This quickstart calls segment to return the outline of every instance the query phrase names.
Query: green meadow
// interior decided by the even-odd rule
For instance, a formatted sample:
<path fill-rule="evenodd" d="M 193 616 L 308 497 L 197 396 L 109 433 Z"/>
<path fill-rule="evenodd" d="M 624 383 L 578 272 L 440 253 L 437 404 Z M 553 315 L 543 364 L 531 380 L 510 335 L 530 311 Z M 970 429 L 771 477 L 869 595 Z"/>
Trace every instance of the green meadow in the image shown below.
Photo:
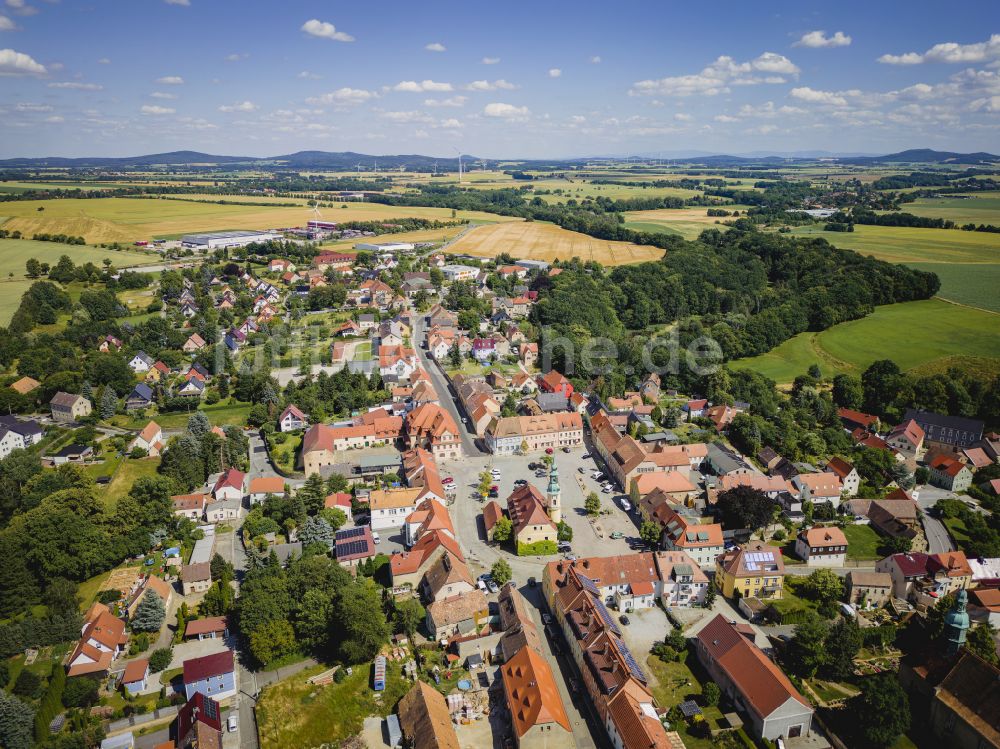
<path fill-rule="evenodd" d="M 965 196 L 951 195 L 940 198 L 919 198 L 914 202 L 901 204 L 901 211 L 924 217 L 948 219 L 960 224 L 970 223 L 1000 225 L 1000 193 L 996 192 L 969 193 Z"/>
<path fill-rule="evenodd" d="M 1000 313 L 1000 263 L 981 264 L 959 263 L 906 263 L 909 267 L 936 273 L 942 282 L 938 296 L 949 301 Z"/>
<path fill-rule="evenodd" d="M 859 373 L 877 359 L 892 359 L 904 370 L 918 368 L 924 370 L 938 362 L 958 357 L 973 357 L 1000 361 L 1000 317 L 993 313 L 935 299 L 879 307 L 866 318 L 839 324 L 825 331 L 798 334 L 766 354 L 733 362 L 734 367 L 755 370 L 780 383 L 788 383 L 817 362 L 826 377 L 839 373 Z"/>
<path fill-rule="evenodd" d="M 995 234 L 954 230 L 856 225 L 854 232 L 825 232 L 821 224 L 793 228 L 791 234 L 800 237 L 823 238 L 835 246 L 852 250 L 887 261 L 901 263 L 936 262 L 965 263 L 983 263 L 1000 262 L 1000 234 Z"/>

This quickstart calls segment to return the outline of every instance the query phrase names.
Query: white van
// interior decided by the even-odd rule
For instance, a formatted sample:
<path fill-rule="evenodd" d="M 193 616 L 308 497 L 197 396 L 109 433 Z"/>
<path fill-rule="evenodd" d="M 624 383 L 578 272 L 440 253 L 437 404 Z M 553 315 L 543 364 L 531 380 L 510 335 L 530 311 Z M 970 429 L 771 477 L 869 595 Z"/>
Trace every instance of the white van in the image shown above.
<path fill-rule="evenodd" d="M 375 531 L 372 531 L 372 534 L 373 540 L 376 545 L 380 543 L 381 539 L 379 533 Z"/>

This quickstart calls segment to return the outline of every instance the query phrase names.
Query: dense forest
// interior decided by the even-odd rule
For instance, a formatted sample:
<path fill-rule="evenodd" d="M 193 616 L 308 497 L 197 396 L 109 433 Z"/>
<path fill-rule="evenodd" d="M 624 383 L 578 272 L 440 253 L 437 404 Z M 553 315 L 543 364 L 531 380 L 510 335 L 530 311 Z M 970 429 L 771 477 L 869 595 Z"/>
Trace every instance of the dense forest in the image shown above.
<path fill-rule="evenodd" d="M 646 330 L 678 322 L 679 343 L 686 345 L 700 336 L 710 336 L 719 344 L 724 360 L 760 354 L 804 330 L 822 330 L 843 321 L 864 317 L 878 305 L 929 298 L 939 289 L 939 279 L 933 274 L 894 265 L 835 248 L 822 239 L 800 239 L 756 230 L 750 222 L 739 219 L 729 231 L 707 230 L 693 243 L 675 238 L 662 261 L 617 267 L 606 275 L 600 267 L 571 263 L 554 279 L 538 279 L 535 284 L 540 296 L 531 321 L 549 329 L 549 335 L 566 337 L 582 346 L 585 339 L 598 335 L 613 340 L 621 355 L 611 366 L 614 371 L 641 371 L 640 356 Z M 586 371 L 586 363 L 578 360 L 575 372 L 584 379 L 598 373 L 608 376 L 609 372 Z M 567 365 L 558 349 L 554 353 L 554 366 Z"/>

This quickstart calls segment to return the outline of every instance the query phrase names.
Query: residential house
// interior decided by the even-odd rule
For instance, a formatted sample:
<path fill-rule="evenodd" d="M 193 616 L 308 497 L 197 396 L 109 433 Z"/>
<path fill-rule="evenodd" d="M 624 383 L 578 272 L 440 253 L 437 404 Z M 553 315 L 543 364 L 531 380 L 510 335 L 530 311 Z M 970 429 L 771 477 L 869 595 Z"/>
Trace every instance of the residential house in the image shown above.
<path fill-rule="evenodd" d="M 414 545 L 425 533 L 434 532 L 442 532 L 453 538 L 455 537 L 455 530 L 449 513 L 444 503 L 435 499 L 422 499 L 412 513 L 406 517 L 404 527 L 404 542 L 409 547 Z"/>
<path fill-rule="evenodd" d="M 144 410 L 153 404 L 154 396 L 152 389 L 146 383 L 139 383 L 134 386 L 132 390 L 126 398 L 125 405 L 127 411 L 133 411 Z"/>
<path fill-rule="evenodd" d="M 334 555 L 340 565 L 346 567 L 353 567 L 376 555 L 376 548 L 371 526 L 365 525 L 352 528 L 339 530 L 335 533 L 334 546 Z"/>
<path fill-rule="evenodd" d="M 567 565 L 563 573 L 557 573 L 555 565 L 548 565 L 543 576 L 543 590 L 556 624 L 561 630 L 569 645 L 569 652 L 582 677 L 584 696 L 589 701 L 598 721 L 604 726 L 612 746 L 621 749 L 665 749 L 671 745 L 658 716 L 657 707 L 649 686 L 648 678 L 624 641 L 621 630 L 607 609 L 596 586 L 579 567 Z"/>
<path fill-rule="evenodd" d="M 574 391 L 574 387 L 565 376 L 555 370 L 550 370 L 549 372 L 539 377 L 537 381 L 540 389 L 544 392 L 555 393 L 560 393 L 568 397 L 572 395 Z"/>
<path fill-rule="evenodd" d="M 220 474 L 213 487 L 212 493 L 215 500 L 230 499 L 237 499 L 242 500 L 244 494 L 244 490 L 246 479 L 246 474 L 235 468 L 230 467 Z"/>
<path fill-rule="evenodd" d="M 865 432 L 872 432 L 876 431 L 879 424 L 879 418 L 876 416 L 853 410 L 844 408 L 838 408 L 838 416 L 844 429 L 849 432 L 853 432 L 860 429 Z"/>
<path fill-rule="evenodd" d="M 93 603 L 84 615 L 84 623 L 81 629 L 81 637 L 67 661 L 67 676 L 72 677 L 90 674 L 102 675 L 108 672 L 112 663 L 121 653 L 128 639 L 124 621 L 114 616 L 105 604 Z"/>
<path fill-rule="evenodd" d="M 226 616 L 213 616 L 187 620 L 185 626 L 184 637 L 188 640 L 222 639 L 229 636 L 228 621 Z"/>
<path fill-rule="evenodd" d="M 701 662 L 726 697 L 732 700 L 742 715 L 751 735 L 773 741 L 780 738 L 789 739 L 806 736 L 810 733 L 813 709 L 808 701 L 796 689 L 777 665 L 720 613 L 697 636 L 695 649 Z"/>
<path fill-rule="evenodd" d="M 920 552 L 909 552 L 890 555 L 876 563 L 875 568 L 877 572 L 888 573 L 892 580 L 892 597 L 900 599 L 921 602 L 921 598 L 926 598 L 925 603 L 954 591 L 967 587 L 971 580 L 972 572 L 967 560 L 962 552 L 952 552 L 930 555 Z"/>
<path fill-rule="evenodd" d="M 495 342 L 490 338 L 476 338 L 473 340 L 472 353 L 474 358 L 482 364 L 488 361 L 495 355 Z"/>
<path fill-rule="evenodd" d="M 285 497 L 285 482 L 283 478 L 279 476 L 259 476 L 250 480 L 247 492 L 251 505 L 264 502 L 268 495 L 270 495 L 280 498 Z"/>
<path fill-rule="evenodd" d="M 176 723 L 176 731 L 177 747 L 196 749 L 221 749 L 223 742 L 222 720 L 220 708 L 216 700 L 206 696 L 200 692 L 196 692 L 178 711 Z M 153 749 L 164 749 L 159 744 Z M 169 742 L 171 749 L 175 746 L 173 742 Z"/>
<path fill-rule="evenodd" d="M 239 519 L 242 512 L 242 498 L 230 498 L 214 501 L 209 501 L 205 509 L 205 517 L 207 522 L 212 524 L 223 523 Z"/>
<path fill-rule="evenodd" d="M 171 496 L 171 500 L 174 514 L 179 516 L 188 518 L 195 521 L 200 521 L 204 516 L 207 503 L 207 495 L 199 493 L 194 494 L 180 495 Z"/>
<path fill-rule="evenodd" d="M 716 573 L 714 582 L 718 590 L 727 598 L 733 598 L 737 590 L 744 597 L 768 598 L 781 599 L 785 569 L 780 549 L 766 545 L 760 542 L 752 542 L 741 548 L 737 547 L 722 553 L 716 560 Z"/>
<path fill-rule="evenodd" d="M 527 368 L 533 368 L 536 364 L 539 355 L 538 344 L 533 342 L 527 343 L 519 344 L 519 361 Z"/>
<path fill-rule="evenodd" d="M 827 502 L 831 503 L 835 509 L 840 506 L 843 489 L 839 476 L 832 472 L 816 472 L 814 473 L 800 473 L 792 478 L 792 483 L 798 491 L 801 502 L 812 502 L 814 505 Z"/>
<path fill-rule="evenodd" d="M 489 618 L 489 605 L 484 594 L 477 588 L 468 593 L 435 600 L 426 607 L 426 627 L 434 640 L 443 640 L 455 635 L 466 635 L 475 632 L 480 623 Z"/>
<path fill-rule="evenodd" d="M 12 433 L 18 437 L 19 447 L 27 448 L 40 442 L 45 434 L 45 430 L 36 420 L 22 420 L 13 415 L 0 415 L 0 428 Z"/>
<path fill-rule="evenodd" d="M 972 483 L 973 474 L 969 467 L 955 458 L 942 454 L 935 458 L 929 465 L 930 474 L 929 479 L 933 485 L 956 493 L 966 491 Z"/>
<path fill-rule="evenodd" d="M 332 426 L 324 424 L 315 424 L 308 429 L 303 437 L 302 456 L 306 476 L 319 472 L 321 468 L 336 464 L 335 454 L 344 450 L 381 446 L 393 443 L 402 435 L 403 418 L 388 415 L 387 411 L 381 410 L 349 426 Z"/>
<path fill-rule="evenodd" d="M 577 744 L 552 670 L 547 660 L 532 646 L 524 646 L 501 666 L 500 671 L 517 749 L 574 749 Z"/>
<path fill-rule="evenodd" d="M 671 506 L 667 501 L 658 502 L 656 514 L 650 517 L 661 525 L 662 531 L 661 541 L 664 548 L 669 551 L 677 550 L 685 552 L 703 569 L 712 569 L 718 556 L 723 553 L 725 547 L 721 525 L 717 523 L 701 523 L 698 518 L 691 518 Z"/>
<path fill-rule="evenodd" d="M 448 411 L 436 403 L 426 403 L 413 409 L 405 418 L 406 431 L 410 448 L 420 447 L 429 451 L 438 460 L 462 458 L 462 446 L 459 428 Z"/>
<path fill-rule="evenodd" d="M 477 267 L 455 264 L 448 264 L 441 267 L 440 269 L 448 282 L 463 281 L 471 281 L 477 279 L 481 272 L 481 269 Z"/>
<path fill-rule="evenodd" d="M 92 405 L 90 401 L 82 396 L 58 391 L 50 401 L 52 420 L 58 423 L 73 423 L 92 414 Z"/>
<path fill-rule="evenodd" d="M 665 606 L 674 608 L 679 607 L 685 608 L 703 605 L 711 583 L 707 576 L 696 561 L 684 551 L 666 551 L 655 553 L 654 558 L 659 576 L 659 585 L 658 594 Z"/>
<path fill-rule="evenodd" d="M 963 648 L 956 656 L 935 658 L 915 669 L 904 663 L 907 676 L 899 674 L 910 695 L 911 713 L 922 716 L 926 727 L 922 735 L 931 746 L 946 746 L 950 749 L 993 749 L 1000 746 L 1000 668 L 987 662 L 967 648 Z"/>
<path fill-rule="evenodd" d="M 149 674 L 149 662 L 148 658 L 140 658 L 127 662 L 121 678 L 121 683 L 124 690 L 127 695 L 132 696 L 139 694 L 147 689 L 147 682 Z"/>
<path fill-rule="evenodd" d="M 123 342 L 115 336 L 108 335 L 103 338 L 98 346 L 98 350 L 103 353 L 113 350 L 116 352 L 120 351 L 123 345 Z"/>
<path fill-rule="evenodd" d="M 505 517 L 503 510 L 496 501 L 491 500 L 483 506 L 482 515 L 485 533 L 487 541 L 492 543 L 494 539 L 493 534 L 497 523 L 501 518 Z"/>
<path fill-rule="evenodd" d="M 307 418 L 305 414 L 293 404 L 289 404 L 279 417 L 278 421 L 279 431 L 284 432 L 288 432 L 303 429 L 307 424 Z"/>
<path fill-rule="evenodd" d="M 62 448 L 58 451 L 50 456 L 52 464 L 57 466 L 67 463 L 77 463 L 84 462 L 93 457 L 93 447 L 90 445 L 70 444 Z"/>
<path fill-rule="evenodd" d="M 210 562 L 202 562 L 194 564 L 182 565 L 180 572 L 180 579 L 182 586 L 183 595 L 187 596 L 205 592 L 210 588 L 212 583 L 210 566 Z"/>
<path fill-rule="evenodd" d="M 795 548 L 795 553 L 811 567 L 843 567 L 846 563 L 848 541 L 843 531 L 834 526 L 827 527 L 818 526 L 801 530 L 796 537 Z"/>
<path fill-rule="evenodd" d="M 850 570 L 847 574 L 845 584 L 845 595 L 847 602 L 860 608 L 880 608 L 890 601 L 892 590 L 892 577 L 889 573 L 863 570 Z"/>
<path fill-rule="evenodd" d="M 444 555 L 450 555 L 455 562 L 466 562 L 457 541 L 451 536 L 441 531 L 432 531 L 422 535 L 408 551 L 393 553 L 389 561 L 393 586 L 408 586 L 415 590 L 419 588 L 428 570 Z"/>
<path fill-rule="evenodd" d="M 141 450 L 151 457 L 155 457 L 159 455 L 164 446 L 162 430 L 156 422 L 150 421 L 139 434 L 129 443 L 128 450 L 131 451 L 137 449 Z"/>
<path fill-rule="evenodd" d="M 930 449 L 956 453 L 982 439 L 984 423 L 978 420 L 940 414 L 912 409 L 908 409 L 903 418 L 904 424 L 913 419 L 923 431 L 925 436 L 925 446 Z"/>
<path fill-rule="evenodd" d="M 419 363 L 415 351 L 411 348 L 400 346 L 392 346 L 380 345 L 378 350 L 380 374 L 384 377 L 393 376 L 397 379 L 407 379 L 418 369 Z"/>
<path fill-rule="evenodd" d="M 159 382 L 169 376 L 171 370 L 164 362 L 157 360 L 146 374 L 145 380 L 146 382 L 155 383 Z"/>
<path fill-rule="evenodd" d="M 187 378 L 185 384 L 178 389 L 177 394 L 180 396 L 200 398 L 205 389 L 205 382 L 196 377 L 192 376 Z"/>
<path fill-rule="evenodd" d="M 148 354 L 141 350 L 129 361 L 128 366 L 136 373 L 143 373 L 148 372 L 155 362 Z"/>
<path fill-rule="evenodd" d="M 839 457 L 832 457 L 826 465 L 826 471 L 835 474 L 841 482 L 842 493 L 848 497 L 853 497 L 857 495 L 860 485 L 860 477 L 855 467 L 847 461 Z"/>
<path fill-rule="evenodd" d="M 404 525 L 407 517 L 415 510 L 423 495 L 423 489 L 418 487 L 403 487 L 397 488 L 374 490 L 369 495 L 370 524 L 373 530 L 379 530 L 389 528 L 397 528 Z"/>
<path fill-rule="evenodd" d="M 442 554 L 428 567 L 422 582 L 422 592 L 426 600 L 434 601 L 467 594 L 478 588 L 465 562 L 451 554 Z"/>
<path fill-rule="evenodd" d="M 924 431 L 915 419 L 910 419 L 903 422 L 892 430 L 886 438 L 887 444 L 896 451 L 916 457 L 922 451 L 925 435 Z"/>
<path fill-rule="evenodd" d="M 403 696 L 398 705 L 399 724 L 408 746 L 417 748 L 430 747 L 437 749 L 460 749 L 460 745 L 445 697 L 431 685 L 418 679 L 407 693 Z"/>
<path fill-rule="evenodd" d="M 237 691 L 234 656 L 232 651 L 228 649 L 222 652 L 183 661 L 183 681 L 186 697 L 189 701 L 197 692 L 215 700 L 220 701 L 236 695 Z"/>

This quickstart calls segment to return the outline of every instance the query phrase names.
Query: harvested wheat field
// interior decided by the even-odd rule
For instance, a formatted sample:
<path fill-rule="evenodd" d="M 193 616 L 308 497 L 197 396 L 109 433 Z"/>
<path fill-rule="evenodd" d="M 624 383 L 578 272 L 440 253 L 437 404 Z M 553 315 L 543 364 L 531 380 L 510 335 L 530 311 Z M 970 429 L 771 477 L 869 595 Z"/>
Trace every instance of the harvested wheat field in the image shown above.
<path fill-rule="evenodd" d="M 660 259 L 664 251 L 657 247 L 636 245 L 626 242 L 601 240 L 582 234 L 566 230 L 551 224 L 535 222 L 513 222 L 474 227 L 445 249 L 447 253 L 466 254 L 481 257 L 495 257 L 502 253 L 508 253 L 518 259 L 530 259 L 550 262 L 554 260 L 566 260 L 577 257 L 584 261 L 593 260 L 605 266 L 613 266 L 643 262 Z"/>
<path fill-rule="evenodd" d="M 70 199 L 6 202 L 3 212 L 9 216 L 2 227 L 29 237 L 36 233 L 61 233 L 84 237 L 88 243 L 125 242 L 155 238 L 173 239 L 187 233 L 241 229 L 268 229 L 304 225 L 313 215 L 306 206 L 297 207 L 226 205 L 175 200 L 121 198 Z M 323 209 L 323 219 L 337 222 L 387 220 L 394 218 L 414 217 L 447 221 L 458 219 L 497 221 L 505 218 L 474 211 L 457 211 L 453 218 L 451 209 L 428 207 L 397 207 L 383 204 L 354 202 L 341 204 L 339 208 Z"/>

